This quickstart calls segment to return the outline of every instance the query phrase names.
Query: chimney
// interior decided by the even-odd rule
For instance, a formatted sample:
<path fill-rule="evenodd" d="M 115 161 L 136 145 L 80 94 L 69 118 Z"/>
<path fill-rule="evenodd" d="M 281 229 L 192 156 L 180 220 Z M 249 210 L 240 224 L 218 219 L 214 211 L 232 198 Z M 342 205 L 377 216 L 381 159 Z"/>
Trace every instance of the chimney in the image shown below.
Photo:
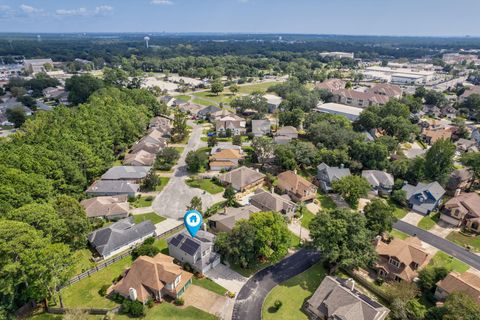
<path fill-rule="evenodd" d="M 454 196 L 457 197 L 460 195 L 461 191 L 460 187 L 459 189 L 458 187 L 455 191 L 455 192 Z"/>
<path fill-rule="evenodd" d="M 342 164 L 344 163 L 340 164 L 340 168 L 343 169 L 344 169 L 344 164 Z"/>
<path fill-rule="evenodd" d="M 297 175 L 297 169 L 294 169 L 294 174 Z"/>
<path fill-rule="evenodd" d="M 203 223 L 202 225 L 202 229 L 203 231 L 207 231 L 206 223 Z"/>
<path fill-rule="evenodd" d="M 137 292 L 135 288 L 129 288 L 129 298 L 133 301 L 137 300 Z"/>
<path fill-rule="evenodd" d="M 348 278 L 345 283 L 348 288 L 352 291 L 355 289 L 355 280 L 351 279 L 353 278 Z"/>
<path fill-rule="evenodd" d="M 270 191 L 273 195 L 274 191 L 274 186 L 271 186 L 271 189 Z"/>

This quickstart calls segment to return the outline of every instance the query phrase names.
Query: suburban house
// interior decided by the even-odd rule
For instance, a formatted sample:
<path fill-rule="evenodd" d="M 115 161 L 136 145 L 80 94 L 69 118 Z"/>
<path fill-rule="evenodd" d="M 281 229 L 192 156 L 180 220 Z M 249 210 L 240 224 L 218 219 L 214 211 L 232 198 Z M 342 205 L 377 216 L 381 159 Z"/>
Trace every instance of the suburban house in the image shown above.
<path fill-rule="evenodd" d="M 260 187 L 264 184 L 265 179 L 265 175 L 261 173 L 256 170 L 243 166 L 218 176 L 219 181 L 224 185 L 230 185 L 233 189 L 237 191 L 237 199 L 244 194 L 251 192 Z"/>
<path fill-rule="evenodd" d="M 43 96 L 48 100 L 53 99 L 51 100 L 57 99 L 61 99 L 66 93 L 65 89 L 62 87 L 49 87 L 42 90 L 42 92 Z"/>
<path fill-rule="evenodd" d="M 480 95 L 480 86 L 472 86 L 474 87 L 467 88 L 464 92 L 459 98 L 459 102 L 461 103 L 465 101 L 467 98 L 473 94 L 475 94 Z"/>
<path fill-rule="evenodd" d="M 131 153 L 126 155 L 123 162 L 124 165 L 135 166 L 151 166 L 155 163 L 156 155 L 148 152 L 148 151 L 141 150 L 135 153 Z"/>
<path fill-rule="evenodd" d="M 320 83 L 315 83 L 315 88 L 321 90 L 326 90 L 332 92 L 345 88 L 346 82 L 340 79 L 332 78 L 333 79 L 328 79 Z"/>
<path fill-rule="evenodd" d="M 220 263 L 220 255 L 214 251 L 214 246 L 215 236 L 207 231 L 199 230 L 194 238 L 193 238 L 185 231 L 174 236 L 168 239 L 169 255 L 175 258 L 183 264 L 187 263 L 198 273 L 203 274 L 216 266 Z"/>
<path fill-rule="evenodd" d="M 304 178 L 293 171 L 286 171 L 281 173 L 277 177 L 277 188 L 284 193 L 288 194 L 291 199 L 296 202 L 303 202 L 312 200 L 316 198 L 317 194 L 317 187 L 313 184 Z"/>
<path fill-rule="evenodd" d="M 269 113 L 273 113 L 277 110 L 280 105 L 282 101 L 282 98 L 276 95 L 272 94 L 266 94 L 262 97 L 265 98 L 267 101 L 268 107 L 268 111 Z"/>
<path fill-rule="evenodd" d="M 215 152 L 211 154 L 210 161 L 209 165 L 211 170 L 216 171 L 227 170 L 231 170 L 231 169 L 239 166 L 239 161 L 244 159 L 243 150 L 240 148 L 236 148 L 232 149 L 228 148 L 222 149 L 224 148 L 217 148 Z"/>
<path fill-rule="evenodd" d="M 310 319 L 315 320 L 322 320 L 326 319 L 339 320 L 384 320 L 388 315 L 390 310 L 379 303 L 373 300 L 355 289 L 355 281 L 352 279 L 342 279 L 330 276 L 326 276 L 312 296 L 306 302 L 304 308 Z"/>
<path fill-rule="evenodd" d="M 374 105 L 384 105 L 391 99 L 387 96 L 368 92 L 364 92 L 346 89 L 340 89 L 333 92 L 333 101 L 339 103 L 356 107 L 363 108 Z"/>
<path fill-rule="evenodd" d="M 479 151 L 476 140 L 471 139 L 465 139 L 461 138 L 454 143 L 456 147 L 456 151 L 460 153 L 471 152 L 477 152 Z"/>
<path fill-rule="evenodd" d="M 87 195 L 99 196 L 107 196 L 126 195 L 129 197 L 135 197 L 140 187 L 138 184 L 131 183 L 127 181 L 117 180 L 96 180 L 86 191 Z"/>
<path fill-rule="evenodd" d="M 378 277 L 388 280 L 412 282 L 411 281 L 418 276 L 418 271 L 428 264 L 432 257 L 429 253 L 424 250 L 421 245 L 421 241 L 415 237 L 410 237 L 403 240 L 399 238 L 394 238 L 388 243 L 381 240 L 378 236 L 375 243 L 375 249 L 379 257 L 378 258 L 373 267 L 376 272 Z"/>
<path fill-rule="evenodd" d="M 162 144 L 158 143 L 149 142 L 143 139 L 133 145 L 130 150 L 130 154 L 134 154 L 138 153 L 142 151 L 152 154 L 157 154 L 160 150 L 166 146 L 166 143 Z"/>
<path fill-rule="evenodd" d="M 450 140 L 452 136 L 452 132 L 450 128 L 440 128 L 436 129 L 424 129 L 421 134 L 421 139 L 426 143 L 430 145 L 431 145 L 438 141 L 442 139 L 446 140 Z"/>
<path fill-rule="evenodd" d="M 254 194 L 250 199 L 250 203 L 262 211 L 271 211 L 278 212 L 282 214 L 289 220 L 293 217 L 296 211 L 297 207 L 295 203 L 291 201 L 288 195 L 281 196 L 273 192 L 269 192 L 262 189 L 257 189 Z"/>
<path fill-rule="evenodd" d="M 34 75 L 38 73 L 46 72 L 47 70 L 46 66 L 48 65 L 53 68 L 53 63 L 52 59 L 48 58 L 46 59 L 25 59 L 23 63 L 24 68 L 26 73 Z"/>
<path fill-rule="evenodd" d="M 473 181 L 474 176 L 472 172 L 467 168 L 458 169 L 453 171 L 449 178 L 446 186 L 447 194 L 453 196 L 458 190 L 463 191 L 469 187 Z"/>
<path fill-rule="evenodd" d="M 218 135 L 225 135 L 228 129 L 230 130 L 232 135 L 242 135 L 246 133 L 246 120 L 236 115 L 231 114 L 223 117 L 215 121 L 215 129 Z"/>
<path fill-rule="evenodd" d="M 154 129 L 150 129 L 149 133 L 141 139 L 145 141 L 146 142 L 159 144 L 163 147 L 166 146 L 167 141 L 166 138 L 166 134 L 165 130 L 160 130 L 156 128 L 152 128 Z"/>
<path fill-rule="evenodd" d="M 350 120 L 350 121 L 354 121 L 358 119 L 360 114 L 363 110 L 363 108 L 351 106 L 346 105 L 337 103 L 330 102 L 328 103 L 319 103 L 313 110 L 320 113 L 324 113 L 336 115 L 340 115 L 344 116 Z"/>
<path fill-rule="evenodd" d="M 111 225 L 94 231 L 88 235 L 88 240 L 90 244 L 98 253 L 101 257 L 105 259 L 143 242 L 146 239 L 155 235 L 155 231 L 156 229 L 153 223 L 149 220 L 147 220 L 137 224 L 134 223 L 133 217 L 128 217 L 112 224 Z"/>
<path fill-rule="evenodd" d="M 178 107 L 180 111 L 196 116 L 198 112 L 204 108 L 204 107 L 198 104 L 187 102 L 188 103 L 180 104 Z"/>
<path fill-rule="evenodd" d="M 203 119 L 208 119 L 212 116 L 214 116 L 220 112 L 222 111 L 222 109 L 218 107 L 214 106 L 211 105 L 211 106 L 206 107 L 198 112 L 197 115 L 198 118 Z"/>
<path fill-rule="evenodd" d="M 107 172 L 102 175 L 101 180 L 121 180 L 128 181 L 136 183 L 139 183 L 148 175 L 152 168 L 151 166 L 117 166 L 110 168 Z"/>
<path fill-rule="evenodd" d="M 80 203 L 84 208 L 86 212 L 87 218 L 104 218 L 108 220 L 115 220 L 122 219 L 128 217 L 130 208 L 127 195 L 120 195 L 118 196 L 104 196 L 87 199 L 81 201 Z"/>
<path fill-rule="evenodd" d="M 160 253 L 153 257 L 145 256 L 138 257 L 133 263 L 130 268 L 125 271 L 121 280 L 113 286 L 112 291 L 132 300 L 137 300 L 145 304 L 150 299 L 157 301 L 162 301 L 165 295 L 173 299 L 180 298 L 192 282 L 193 274 L 183 270 L 179 266 L 174 263 L 174 258 Z"/>
<path fill-rule="evenodd" d="M 283 126 L 285 127 L 280 127 L 276 132 L 274 136 L 274 139 L 275 143 L 280 144 L 286 144 L 293 140 L 294 139 L 298 139 L 298 131 L 295 127 L 291 126 Z"/>
<path fill-rule="evenodd" d="M 213 233 L 224 232 L 230 232 L 233 228 L 236 222 L 241 219 L 249 219 L 250 215 L 261 210 L 252 205 L 248 205 L 237 208 L 233 207 L 225 207 L 222 212 L 217 213 L 208 219 L 208 225 L 210 229 Z"/>
<path fill-rule="evenodd" d="M 252 120 L 252 132 L 255 137 L 258 137 L 267 135 L 271 133 L 271 124 L 269 120 Z"/>
<path fill-rule="evenodd" d="M 406 192 L 406 198 L 408 202 L 410 207 L 413 210 L 423 214 L 428 214 L 437 208 L 445 192 L 444 188 L 436 181 L 428 184 L 420 183 L 415 186 L 407 184 L 401 188 Z"/>
<path fill-rule="evenodd" d="M 402 97 L 403 92 L 401 87 L 397 85 L 386 83 L 379 83 L 377 84 L 376 84 L 372 87 L 367 89 L 366 92 L 369 93 L 377 95 L 382 95 L 391 98 L 396 98 L 398 99 Z"/>
<path fill-rule="evenodd" d="M 379 195 L 387 195 L 391 193 L 394 185 L 394 177 L 390 174 L 386 172 L 378 170 L 363 170 L 362 175 L 371 185 L 374 192 Z"/>
<path fill-rule="evenodd" d="M 149 124 L 149 128 L 154 128 L 159 129 L 171 131 L 171 120 L 168 118 L 160 116 L 155 116 L 157 117 L 152 118 Z"/>
<path fill-rule="evenodd" d="M 445 203 L 442 209 L 440 219 L 451 225 L 457 226 L 463 226 L 467 229 L 475 232 L 480 233 L 480 195 L 474 192 L 469 193 L 462 193 L 452 198 Z"/>
<path fill-rule="evenodd" d="M 460 292 L 464 293 L 469 296 L 478 304 L 480 304 L 480 277 L 474 274 L 469 272 L 465 272 L 461 274 L 456 272 L 450 272 L 445 278 L 436 283 L 436 290 L 434 295 L 436 299 L 442 301 L 446 299 L 449 294 L 456 292 Z"/>
<path fill-rule="evenodd" d="M 317 166 L 317 174 L 316 178 L 321 188 L 324 192 L 328 192 L 332 190 L 332 184 L 333 182 L 351 174 L 349 169 L 342 166 L 338 167 L 331 167 L 324 163 Z"/>

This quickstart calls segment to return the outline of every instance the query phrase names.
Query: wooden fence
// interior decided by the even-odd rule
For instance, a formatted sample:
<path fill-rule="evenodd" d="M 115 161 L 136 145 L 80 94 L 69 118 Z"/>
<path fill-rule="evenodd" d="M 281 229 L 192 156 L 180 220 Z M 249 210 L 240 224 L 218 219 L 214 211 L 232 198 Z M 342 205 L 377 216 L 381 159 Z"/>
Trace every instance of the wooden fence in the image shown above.
<path fill-rule="evenodd" d="M 90 308 L 68 309 L 70 308 L 57 308 L 47 307 L 45 312 L 52 314 L 64 314 L 68 312 L 70 310 L 80 310 L 87 313 L 91 315 L 105 315 L 110 312 L 114 313 L 118 313 L 120 309 L 120 307 L 116 307 L 112 309 L 108 309 Z"/>
<path fill-rule="evenodd" d="M 69 286 L 85 278 L 90 276 L 114 263 L 119 261 L 130 255 L 136 247 L 132 247 L 127 250 L 119 255 L 98 264 L 94 267 L 73 277 L 65 283 L 60 286 L 58 286 L 56 290 L 59 291 L 64 288 Z M 184 228 L 183 224 L 175 227 L 161 234 L 156 235 L 155 238 L 158 239 L 165 237 L 168 235 L 176 233 Z"/>

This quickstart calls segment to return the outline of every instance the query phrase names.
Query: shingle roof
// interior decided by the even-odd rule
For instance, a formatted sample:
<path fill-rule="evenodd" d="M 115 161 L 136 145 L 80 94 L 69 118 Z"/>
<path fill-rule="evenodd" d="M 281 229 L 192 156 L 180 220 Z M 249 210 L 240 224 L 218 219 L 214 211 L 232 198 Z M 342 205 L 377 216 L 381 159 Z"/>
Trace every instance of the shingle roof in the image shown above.
<path fill-rule="evenodd" d="M 134 242 L 155 232 L 155 227 L 149 219 L 138 224 L 134 224 L 133 217 L 128 217 L 117 222 L 107 227 L 96 230 L 88 235 L 88 240 L 98 253 L 103 256 L 107 256 L 112 252 L 122 247 Z"/>
<path fill-rule="evenodd" d="M 422 195 L 424 197 L 424 201 L 429 200 L 437 201 L 440 200 L 445 193 L 445 189 L 436 181 L 428 184 L 419 183 L 415 186 L 408 184 L 403 187 L 402 190 L 406 191 L 406 198 L 411 202 L 418 202 L 418 196 Z M 422 203 L 415 203 L 418 205 L 422 206 Z M 423 204 L 428 205 L 428 202 Z"/>
<path fill-rule="evenodd" d="M 199 230 L 193 239 L 186 231 L 184 231 L 172 237 L 167 240 L 168 244 L 177 247 L 188 255 L 192 256 L 200 249 L 202 252 L 207 249 L 213 246 L 215 239 L 215 235 L 207 231 Z"/>
<path fill-rule="evenodd" d="M 129 210 L 129 204 L 127 200 L 127 195 L 120 195 L 116 196 L 102 196 L 83 200 L 80 203 L 85 209 L 88 218 L 96 217 L 107 216 L 105 217 L 125 214 L 128 214 Z"/>
<path fill-rule="evenodd" d="M 277 176 L 278 180 L 278 187 L 283 190 L 292 192 L 303 196 L 306 192 L 311 190 L 316 189 L 316 186 L 301 176 L 297 174 L 292 171 L 286 171 L 281 173 Z"/>
<path fill-rule="evenodd" d="M 152 168 L 151 166 L 118 166 L 110 168 L 105 174 L 103 174 L 101 178 L 104 180 L 133 180 L 142 179 L 146 177 Z"/>
<path fill-rule="evenodd" d="M 85 191 L 88 193 L 110 193 L 123 194 L 136 193 L 140 186 L 137 184 L 130 183 L 126 181 L 116 180 L 97 180 Z"/>
<path fill-rule="evenodd" d="M 252 133 L 257 134 L 265 134 L 269 133 L 271 128 L 271 124 L 269 120 L 252 120 Z"/>
<path fill-rule="evenodd" d="M 480 277 L 470 272 L 466 272 L 462 274 L 456 272 L 452 272 L 447 275 L 447 277 L 437 283 L 437 287 L 442 289 L 449 294 L 456 292 L 462 292 L 470 296 L 478 303 L 480 303 Z"/>
<path fill-rule="evenodd" d="M 252 205 L 249 205 L 237 208 L 231 207 L 226 207 L 222 213 L 218 213 L 210 217 L 208 221 L 215 221 L 220 223 L 230 230 L 232 229 L 237 221 L 241 219 L 248 219 L 252 213 L 258 212 L 261 210 L 256 207 Z"/>
<path fill-rule="evenodd" d="M 321 163 L 321 164 L 317 166 L 317 171 L 325 171 L 327 175 L 328 179 L 328 182 L 332 182 L 336 180 L 340 179 L 343 177 L 351 175 L 349 168 L 347 168 L 331 167 L 324 163 Z"/>
<path fill-rule="evenodd" d="M 363 170 L 362 173 L 362 177 L 363 177 L 369 182 L 371 186 L 376 187 L 393 187 L 394 183 L 394 179 L 392 175 L 386 172 L 378 170 Z"/>
<path fill-rule="evenodd" d="M 132 154 L 127 154 L 124 159 L 123 163 L 127 165 L 131 165 L 136 163 L 140 163 L 142 165 L 152 165 L 155 161 L 156 155 L 143 150 L 141 150 L 136 153 Z"/>
<path fill-rule="evenodd" d="M 280 135 L 278 136 L 289 134 L 298 134 L 298 130 L 295 127 L 291 126 L 283 126 L 285 127 L 281 127 L 277 130 L 276 135 Z"/>
<path fill-rule="evenodd" d="M 221 182 L 230 184 L 235 190 L 240 190 L 245 187 L 260 180 L 265 178 L 265 175 L 247 167 L 243 166 L 219 176 L 218 178 Z"/>
<path fill-rule="evenodd" d="M 268 192 L 262 189 L 258 189 L 255 193 L 250 199 L 251 204 L 265 207 L 269 210 L 277 212 L 288 211 L 296 206 L 295 203 L 277 194 Z"/>
<path fill-rule="evenodd" d="M 456 208 L 463 212 L 468 212 L 475 217 L 480 217 L 480 195 L 476 193 L 472 192 L 470 193 L 463 193 L 449 200 L 445 203 L 445 207 L 451 209 Z"/>

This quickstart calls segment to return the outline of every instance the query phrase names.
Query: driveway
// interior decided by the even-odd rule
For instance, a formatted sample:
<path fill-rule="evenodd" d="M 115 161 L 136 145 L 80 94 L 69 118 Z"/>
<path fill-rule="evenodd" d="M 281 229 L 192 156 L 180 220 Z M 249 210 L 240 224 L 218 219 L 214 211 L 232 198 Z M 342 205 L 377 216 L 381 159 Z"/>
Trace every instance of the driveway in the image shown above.
<path fill-rule="evenodd" d="M 190 285 L 183 296 L 185 301 L 185 306 L 192 306 L 211 314 L 218 316 L 222 319 L 230 319 L 231 315 L 231 311 L 233 303 L 233 299 L 227 298 L 229 297 L 219 295 L 211 291 L 199 286 L 194 285 Z"/>
<path fill-rule="evenodd" d="M 162 216 L 174 219 L 182 219 L 191 200 L 195 196 L 199 196 L 202 200 L 203 209 L 209 208 L 212 204 L 221 200 L 221 195 L 214 196 L 200 189 L 191 188 L 184 183 L 188 176 L 185 160 L 187 153 L 207 146 L 206 142 L 201 141 L 202 131 L 203 127 L 194 123 L 190 120 L 188 124 L 193 127 L 190 138 L 177 164 L 173 169 L 173 173 L 169 181 L 163 190 L 154 200 L 152 204 L 153 211 Z"/>
<path fill-rule="evenodd" d="M 306 270 L 319 261 L 320 261 L 320 252 L 312 250 L 302 249 L 276 264 L 260 271 L 250 278 L 240 291 L 235 302 L 232 319 L 235 320 L 254 320 L 261 319 L 262 306 L 265 299 L 268 294 L 276 285 L 293 277 Z"/>
<path fill-rule="evenodd" d="M 248 281 L 248 278 L 241 275 L 223 264 L 219 264 L 214 268 L 208 271 L 205 275 L 212 280 L 225 288 L 229 291 L 236 293 L 238 293 L 246 282 Z"/>
<path fill-rule="evenodd" d="M 420 221 L 420 220 L 425 216 L 418 213 L 411 211 L 406 214 L 401 220 L 412 225 L 417 226 Z"/>

